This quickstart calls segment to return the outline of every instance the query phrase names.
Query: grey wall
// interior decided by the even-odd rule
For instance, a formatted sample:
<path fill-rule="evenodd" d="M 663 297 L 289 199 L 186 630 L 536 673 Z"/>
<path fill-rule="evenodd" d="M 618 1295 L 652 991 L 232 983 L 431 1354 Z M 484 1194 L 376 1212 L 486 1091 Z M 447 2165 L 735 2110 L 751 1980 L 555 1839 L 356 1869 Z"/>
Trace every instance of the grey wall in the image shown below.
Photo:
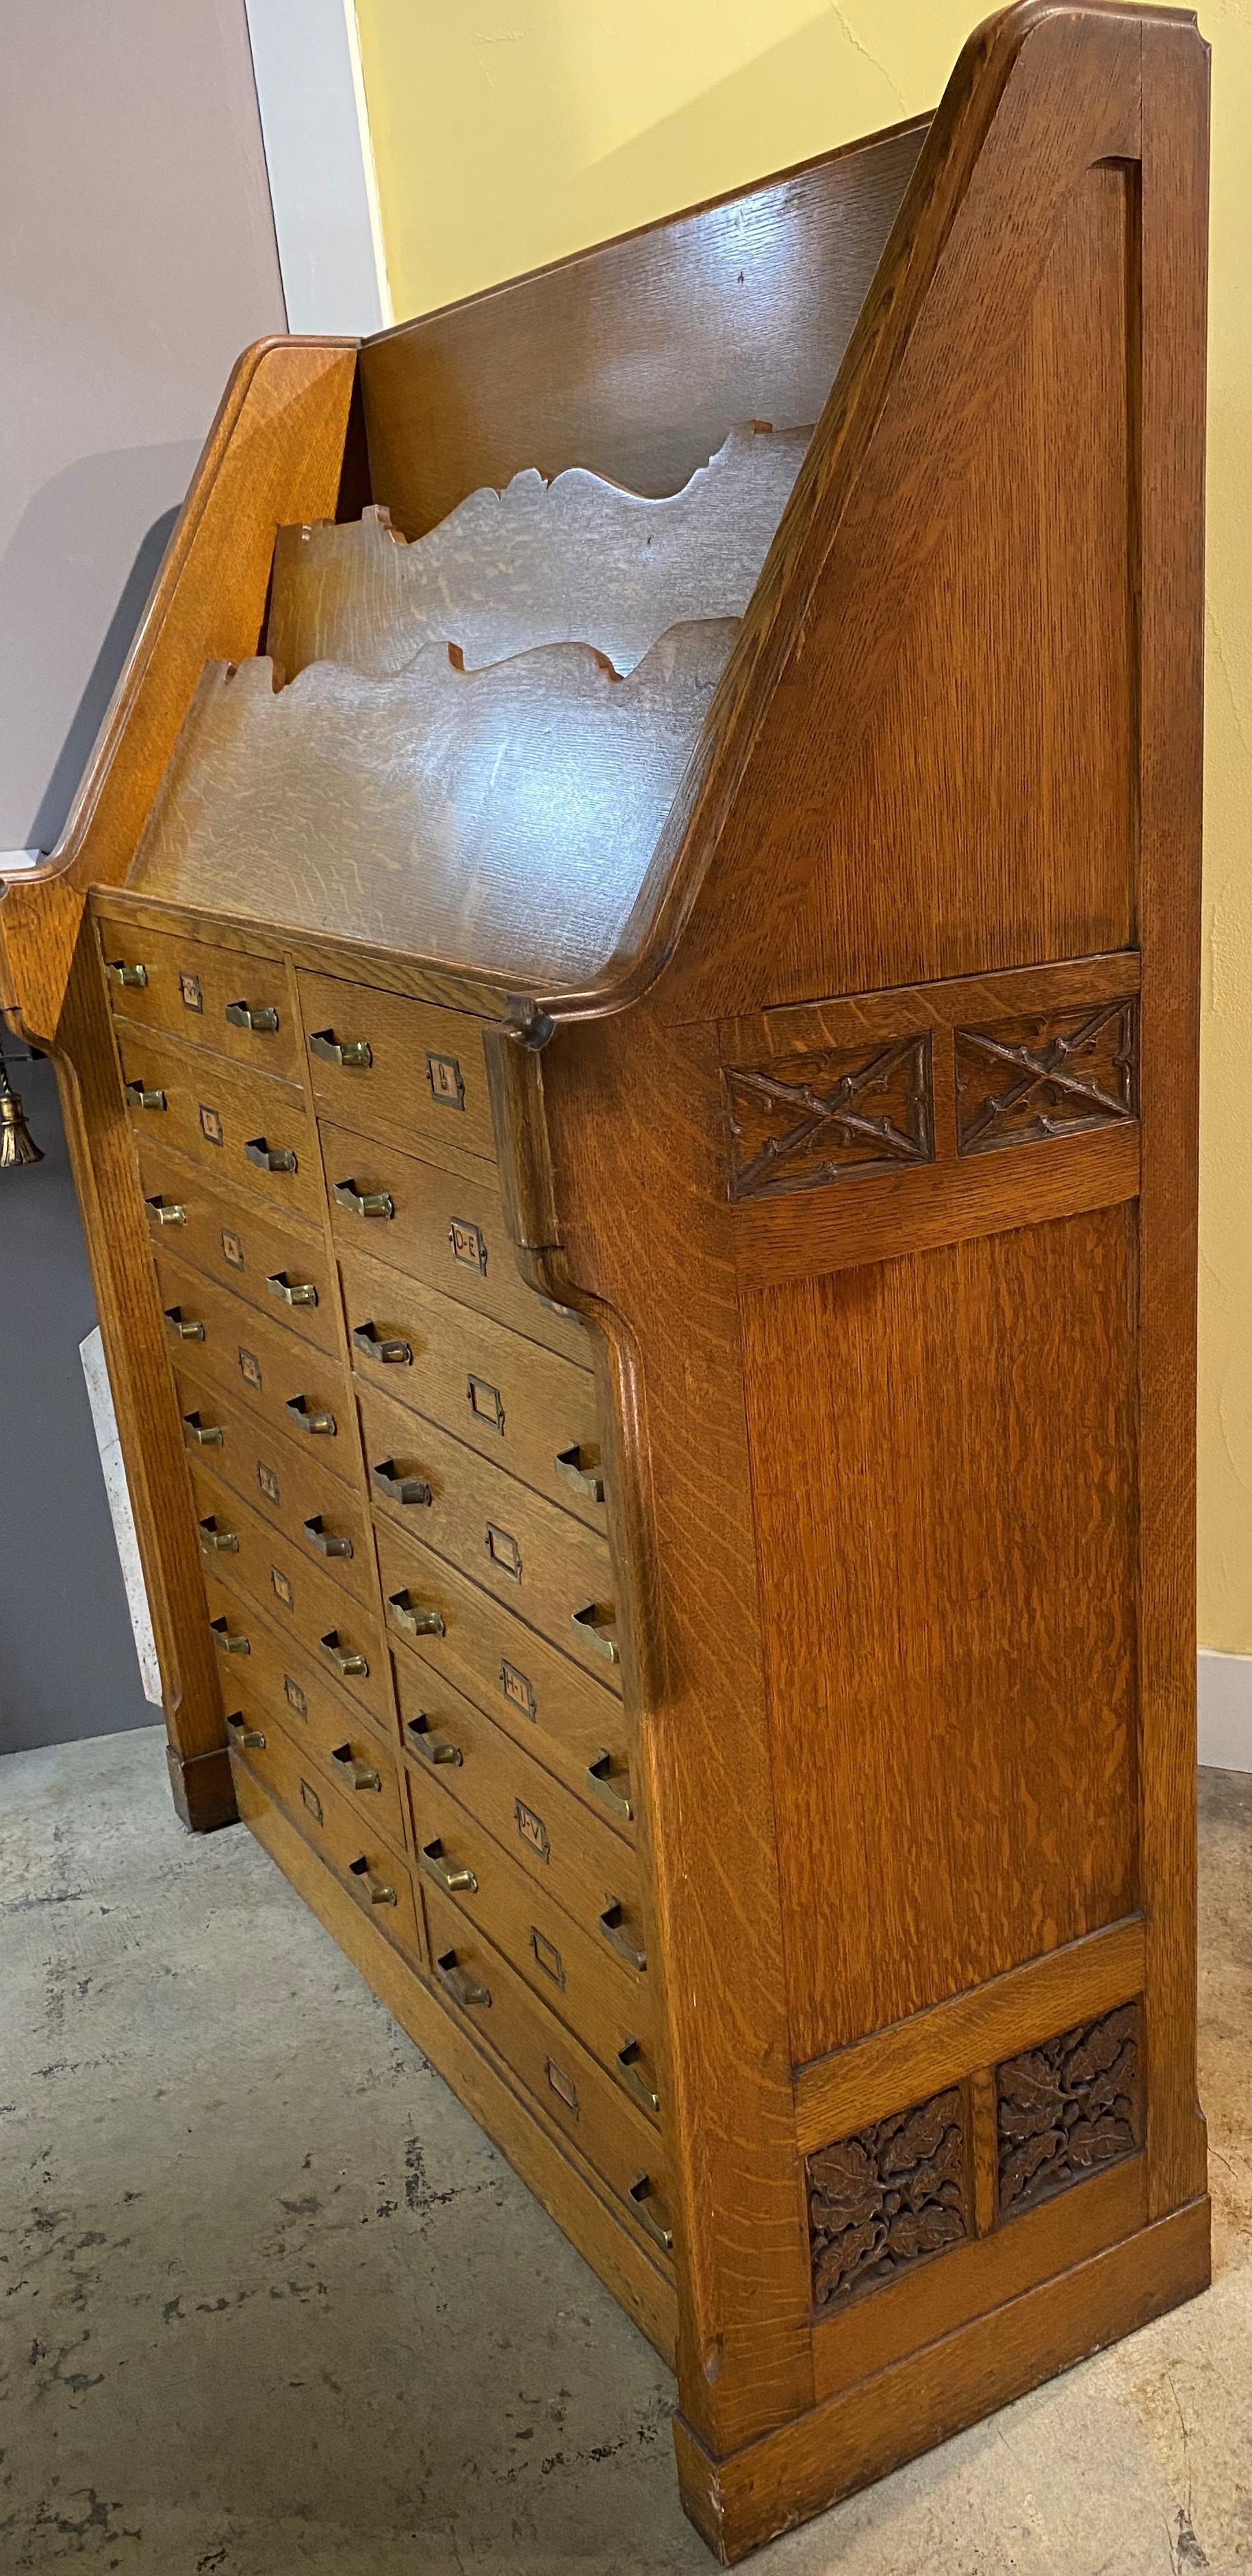
<path fill-rule="evenodd" d="M 284 311 L 242 0 L 9 0 L 3 12 L 4 79 L 0 86 L 0 342 L 4 355 L 0 440 L 0 848 L 54 845 L 233 358 L 249 340 L 284 327 Z M 95 1317 L 49 1066 L 14 1068 L 47 1161 L 0 1180 L 0 1752 L 145 1722 L 143 1702 L 76 1345 Z"/>

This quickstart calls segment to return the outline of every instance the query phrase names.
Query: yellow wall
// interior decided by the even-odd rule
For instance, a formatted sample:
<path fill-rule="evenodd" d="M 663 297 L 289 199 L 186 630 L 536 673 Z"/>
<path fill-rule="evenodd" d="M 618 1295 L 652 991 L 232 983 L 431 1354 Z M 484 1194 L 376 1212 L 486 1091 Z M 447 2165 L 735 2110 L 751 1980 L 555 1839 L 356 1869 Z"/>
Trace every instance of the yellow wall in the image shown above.
<path fill-rule="evenodd" d="M 394 310 L 421 311 L 931 106 L 965 35 L 982 11 L 971 0 L 606 0 L 357 0 L 364 74 Z M 1252 1654 L 1252 271 L 1252 0 L 1207 0 L 1200 19 L 1213 48 L 1214 89 L 1200 1429 L 1200 1635 L 1206 1645 Z"/>

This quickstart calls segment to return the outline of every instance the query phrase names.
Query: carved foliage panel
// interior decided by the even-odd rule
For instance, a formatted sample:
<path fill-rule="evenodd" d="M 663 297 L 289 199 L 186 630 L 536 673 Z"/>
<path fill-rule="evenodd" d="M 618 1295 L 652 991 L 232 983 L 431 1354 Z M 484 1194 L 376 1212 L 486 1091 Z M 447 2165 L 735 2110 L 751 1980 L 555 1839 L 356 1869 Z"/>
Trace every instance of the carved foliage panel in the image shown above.
<path fill-rule="evenodd" d="M 887 2283 L 970 2234 L 971 2168 L 964 2093 L 955 2086 L 906 2111 L 881 2120 L 812 2154 L 806 2161 L 814 2308 L 820 2316 L 830 2314 L 862 2293 Z"/>
<path fill-rule="evenodd" d="M 1086 1011 L 954 1031 L 958 1153 L 968 1155 L 1134 1119 L 1137 1113 L 1136 1006 L 1132 999 L 1120 999 Z"/>
<path fill-rule="evenodd" d="M 867 1177 L 934 1160 L 934 1142 L 930 1038 L 918 1033 L 855 1051 L 829 1049 L 785 1060 L 785 1074 L 768 1068 L 729 1070 L 725 1077 L 730 1114 L 732 1198 L 738 1200 L 807 1190 L 854 1176 Z"/>
<path fill-rule="evenodd" d="M 1135 2153 L 1144 2143 L 1143 2049 L 1139 2005 L 1130 2003 L 1089 2023 L 1081 2024 L 996 2068 L 998 2204 L 1002 2216 L 1015 2216 L 1083 2178 Z"/>

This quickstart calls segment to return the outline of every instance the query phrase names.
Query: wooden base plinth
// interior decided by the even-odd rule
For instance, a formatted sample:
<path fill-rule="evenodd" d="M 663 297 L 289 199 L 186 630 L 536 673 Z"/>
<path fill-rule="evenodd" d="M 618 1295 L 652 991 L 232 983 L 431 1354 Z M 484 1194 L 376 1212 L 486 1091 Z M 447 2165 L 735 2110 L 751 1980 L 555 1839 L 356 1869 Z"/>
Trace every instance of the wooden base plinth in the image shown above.
<path fill-rule="evenodd" d="M 239 1821 L 228 1750 L 225 1746 L 195 1757 L 183 1757 L 174 1745 L 167 1744 L 166 1751 L 173 1802 L 180 1820 L 187 1830 L 201 1833 L 213 1831 Z"/>
<path fill-rule="evenodd" d="M 674 2426 L 680 2485 L 686 2513 L 724 2565 L 742 2557 L 1201 2291 L 1210 2280 L 1209 2203 L 1206 2196 L 993 2310 L 726 2458 L 714 2460 L 679 2415 Z"/>

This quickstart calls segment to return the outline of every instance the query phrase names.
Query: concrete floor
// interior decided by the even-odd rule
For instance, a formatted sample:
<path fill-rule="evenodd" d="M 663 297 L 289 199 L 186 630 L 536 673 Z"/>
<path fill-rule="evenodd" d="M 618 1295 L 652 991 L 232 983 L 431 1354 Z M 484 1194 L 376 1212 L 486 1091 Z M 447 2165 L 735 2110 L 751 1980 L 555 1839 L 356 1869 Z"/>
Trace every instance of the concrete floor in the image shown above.
<path fill-rule="evenodd" d="M 605 2576 L 703 2576 L 712 2564 L 678 2509 L 667 2417 L 671 2385 L 647 2347 L 242 1830 L 194 1841 L 175 1826 L 158 1735 L 147 1731 L 0 1760 L 0 2571 L 30 2576 L 80 2563 L 133 2576 Z M 761 2555 L 760 2576 L 1127 2576 L 1252 2576 L 1252 1779 L 1205 1774 L 1203 1800 L 1202 2079 L 1212 2150 L 1217 2279 L 1212 2292 Z"/>

